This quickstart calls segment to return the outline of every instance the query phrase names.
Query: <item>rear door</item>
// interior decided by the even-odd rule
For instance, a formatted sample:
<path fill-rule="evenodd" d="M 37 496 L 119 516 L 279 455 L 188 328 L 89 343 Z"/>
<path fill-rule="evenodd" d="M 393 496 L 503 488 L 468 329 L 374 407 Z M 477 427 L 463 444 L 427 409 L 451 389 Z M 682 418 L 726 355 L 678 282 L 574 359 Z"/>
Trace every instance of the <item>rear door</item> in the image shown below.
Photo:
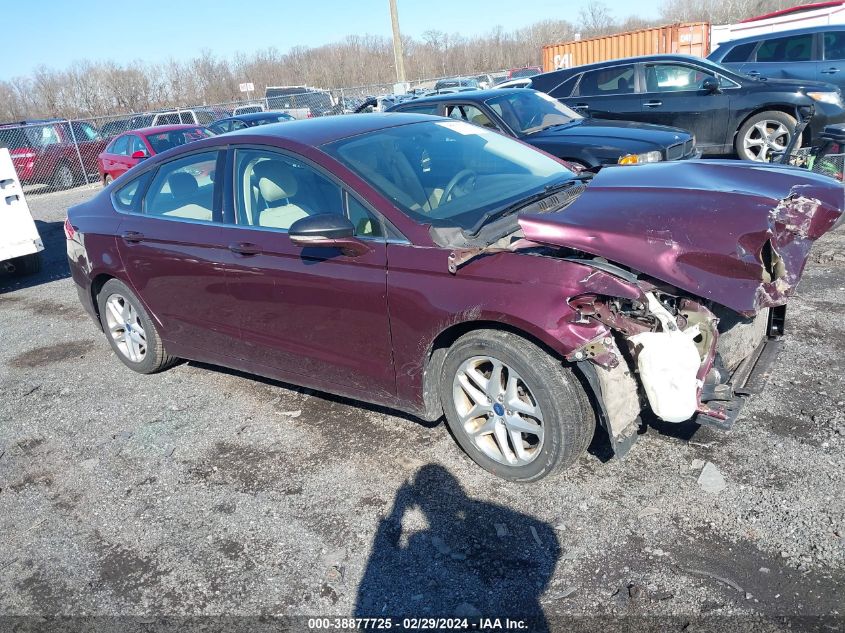
<path fill-rule="evenodd" d="M 396 392 L 387 308 L 387 258 L 382 226 L 376 215 L 321 169 L 296 155 L 257 147 L 237 149 L 234 154 L 233 196 L 238 226 L 227 229 L 227 238 L 235 253 L 231 277 L 232 291 L 239 309 L 243 341 L 242 356 L 253 363 L 306 377 L 308 383 L 368 389 L 381 396 Z M 291 224 L 301 217 L 318 213 L 346 214 L 356 228 L 356 234 L 371 247 L 368 253 L 352 258 L 333 248 L 302 248 L 293 244 L 287 234 Z"/>
<path fill-rule="evenodd" d="M 101 157 L 102 166 L 104 173 L 110 175 L 114 178 L 125 172 L 128 167 L 126 164 L 128 159 L 129 135 L 125 134 L 115 138 L 108 146 Z"/>
<path fill-rule="evenodd" d="M 671 61 L 662 63 L 648 62 L 643 64 L 644 90 L 641 96 L 641 121 L 681 128 L 694 134 L 698 146 L 704 151 L 719 151 L 726 142 L 730 112 L 730 91 L 725 89 L 718 93 L 711 93 L 701 88 L 706 79 L 718 80 L 714 74 L 695 64 Z"/>
<path fill-rule="evenodd" d="M 237 316 L 226 280 L 226 263 L 232 259 L 223 228 L 226 224 L 221 203 L 222 192 L 215 173 L 221 173 L 225 152 L 214 149 L 204 149 L 164 163 L 151 175 L 138 211 L 125 214 L 118 229 L 118 248 L 130 282 L 160 325 L 162 338 L 175 343 L 179 350 L 194 349 L 235 356 L 239 348 L 239 330 Z M 176 354 L 189 354 L 173 349 Z"/>
<path fill-rule="evenodd" d="M 819 68 L 816 33 L 802 34 L 768 38 L 760 42 L 750 60 L 741 66 L 741 72 L 754 77 L 780 78 L 804 80 L 817 80 Z"/>
<path fill-rule="evenodd" d="M 637 64 L 629 63 L 600 68 L 583 73 L 571 96 L 561 101 L 585 115 L 606 119 L 639 120 L 641 111 L 639 94 L 638 93 L 639 81 Z"/>

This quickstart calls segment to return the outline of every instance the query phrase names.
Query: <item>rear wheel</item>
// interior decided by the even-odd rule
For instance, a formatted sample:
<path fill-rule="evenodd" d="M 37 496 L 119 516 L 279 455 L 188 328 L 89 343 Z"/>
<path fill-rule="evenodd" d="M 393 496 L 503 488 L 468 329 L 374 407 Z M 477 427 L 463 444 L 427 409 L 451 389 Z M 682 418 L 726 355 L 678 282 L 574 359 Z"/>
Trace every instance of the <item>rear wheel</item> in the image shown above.
<path fill-rule="evenodd" d="M 475 462 L 492 473 L 513 481 L 531 482 L 572 465 L 585 450 L 593 436 L 595 419 L 586 394 L 573 373 L 556 358 L 520 336 L 495 330 L 480 330 L 466 334 L 456 341 L 445 357 L 441 379 L 441 397 L 448 424 L 459 444 Z"/>
<path fill-rule="evenodd" d="M 761 162 L 770 162 L 776 157 L 777 153 L 784 151 L 792 138 L 797 123 L 795 118 L 783 112 L 777 111 L 767 111 L 751 116 L 738 130 L 735 141 L 735 149 L 740 159 Z"/>
<path fill-rule="evenodd" d="M 75 177 L 73 171 L 67 163 L 62 162 L 57 166 L 52 178 L 52 184 L 54 189 L 58 190 L 62 190 L 70 188 L 74 185 Z"/>
<path fill-rule="evenodd" d="M 137 297 L 124 283 L 116 279 L 110 279 L 103 286 L 97 298 L 98 308 L 103 329 L 111 346 L 121 361 L 136 372 L 148 374 L 161 371 L 175 364 L 177 359 L 167 354 L 153 322 Z"/>

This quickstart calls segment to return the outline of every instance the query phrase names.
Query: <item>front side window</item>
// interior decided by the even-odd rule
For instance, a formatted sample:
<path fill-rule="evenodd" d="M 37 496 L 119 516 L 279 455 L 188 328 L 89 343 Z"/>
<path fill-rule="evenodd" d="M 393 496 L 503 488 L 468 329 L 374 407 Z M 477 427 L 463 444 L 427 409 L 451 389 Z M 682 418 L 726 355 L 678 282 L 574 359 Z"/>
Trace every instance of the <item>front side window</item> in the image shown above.
<path fill-rule="evenodd" d="M 120 136 L 113 141 L 107 152 L 117 155 L 128 155 L 129 137 L 127 136 Z"/>
<path fill-rule="evenodd" d="M 144 214 L 152 216 L 187 219 L 198 221 L 211 222 L 213 218 L 214 181 L 218 151 L 210 151 L 191 155 L 165 163 L 159 169 L 149 187 L 144 204 Z"/>
<path fill-rule="evenodd" d="M 483 127 L 496 130 L 499 128 L 496 125 L 481 109 L 473 105 L 464 104 L 460 105 L 453 105 L 447 106 L 446 115 L 454 119 L 461 120 Z"/>
<path fill-rule="evenodd" d="M 141 139 L 136 135 L 130 135 L 128 138 L 130 139 L 128 151 L 130 155 L 138 151 L 142 151 L 146 155 L 148 152 L 146 147 Z"/>
<path fill-rule="evenodd" d="M 472 228 L 486 213 L 504 208 L 565 179 L 571 178 L 573 173 L 556 160 L 508 137 L 462 121 L 434 120 L 387 128 L 341 140 L 322 146 L 323 150 L 344 164 L 395 204 L 398 209 L 420 223 L 444 227 Z"/>
<path fill-rule="evenodd" d="M 242 225 L 269 228 L 287 231 L 295 221 L 311 215 L 327 213 L 344 214 L 344 202 L 341 188 L 311 166 L 279 153 L 262 150 L 238 150 L 236 156 L 236 170 L 237 222 Z"/>
<path fill-rule="evenodd" d="M 647 92 L 670 92 L 699 90 L 704 80 L 715 76 L 699 68 L 680 64 L 656 64 L 646 66 L 645 71 Z"/>
<path fill-rule="evenodd" d="M 235 131 L 233 130 L 238 130 L 245 129 L 249 126 L 247 124 L 241 121 L 237 120 L 232 120 L 230 130 Z"/>
<path fill-rule="evenodd" d="M 557 125 L 564 125 L 583 117 L 553 98 L 543 93 L 531 90 L 519 91 L 488 99 L 485 103 L 499 116 L 518 134 L 527 135 Z"/>
<path fill-rule="evenodd" d="M 101 135 L 94 127 L 87 123 L 83 122 L 74 122 L 71 124 L 73 133 L 77 141 L 82 141 L 101 140 Z"/>
<path fill-rule="evenodd" d="M 604 69 L 600 69 L 584 73 L 578 88 L 578 96 L 596 96 L 618 94 L 630 94 L 635 92 L 635 66 L 630 64 Z"/>
<path fill-rule="evenodd" d="M 813 34 L 801 35 L 777 38 L 765 40 L 760 46 L 757 51 L 756 58 L 756 62 L 797 62 L 810 61 L 812 58 L 812 50 Z"/>
<path fill-rule="evenodd" d="M 823 34 L 824 52 L 824 60 L 845 60 L 845 31 L 831 31 Z"/>

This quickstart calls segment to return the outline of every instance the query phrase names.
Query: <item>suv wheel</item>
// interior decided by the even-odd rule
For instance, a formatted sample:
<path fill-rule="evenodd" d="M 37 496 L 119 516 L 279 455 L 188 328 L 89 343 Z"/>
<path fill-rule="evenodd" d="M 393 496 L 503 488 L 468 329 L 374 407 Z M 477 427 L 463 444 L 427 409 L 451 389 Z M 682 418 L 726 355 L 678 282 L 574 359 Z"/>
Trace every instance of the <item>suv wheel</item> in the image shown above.
<path fill-rule="evenodd" d="M 778 111 L 767 111 L 752 116 L 741 126 L 736 135 L 735 148 L 739 159 L 761 162 L 771 162 L 777 153 L 784 151 L 792 138 L 796 125 L 796 119 L 788 114 Z"/>
<path fill-rule="evenodd" d="M 492 473 L 512 481 L 531 482 L 572 465 L 586 449 L 593 436 L 596 421 L 586 394 L 574 374 L 556 358 L 520 336 L 495 330 L 480 330 L 466 334 L 456 341 L 445 357 L 440 383 L 441 397 L 448 425 L 460 445 L 475 462 Z"/>
<path fill-rule="evenodd" d="M 131 369 L 137 372 L 147 374 L 161 371 L 175 364 L 177 359 L 167 354 L 153 322 L 137 297 L 124 283 L 116 279 L 111 279 L 104 284 L 97 297 L 97 302 L 102 326 L 110 344 L 120 360 Z"/>
<path fill-rule="evenodd" d="M 63 162 L 58 165 L 53 175 L 52 182 L 54 189 L 61 190 L 67 189 L 73 186 L 75 178 L 72 170 L 68 164 Z"/>

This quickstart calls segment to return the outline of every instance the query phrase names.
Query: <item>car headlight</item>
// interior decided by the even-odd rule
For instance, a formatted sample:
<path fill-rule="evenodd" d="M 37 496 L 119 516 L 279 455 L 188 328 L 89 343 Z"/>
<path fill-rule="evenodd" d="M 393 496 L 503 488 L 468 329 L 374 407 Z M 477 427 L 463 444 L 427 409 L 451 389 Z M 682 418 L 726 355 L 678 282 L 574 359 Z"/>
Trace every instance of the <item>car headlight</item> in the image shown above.
<path fill-rule="evenodd" d="M 651 151 L 646 153 L 636 154 L 627 154 L 619 157 L 618 164 L 623 165 L 650 163 L 658 162 L 662 160 L 662 153 L 659 151 Z"/>
<path fill-rule="evenodd" d="M 840 108 L 843 104 L 841 93 L 837 91 L 813 91 L 807 92 L 807 96 L 816 101 L 840 106 Z"/>

